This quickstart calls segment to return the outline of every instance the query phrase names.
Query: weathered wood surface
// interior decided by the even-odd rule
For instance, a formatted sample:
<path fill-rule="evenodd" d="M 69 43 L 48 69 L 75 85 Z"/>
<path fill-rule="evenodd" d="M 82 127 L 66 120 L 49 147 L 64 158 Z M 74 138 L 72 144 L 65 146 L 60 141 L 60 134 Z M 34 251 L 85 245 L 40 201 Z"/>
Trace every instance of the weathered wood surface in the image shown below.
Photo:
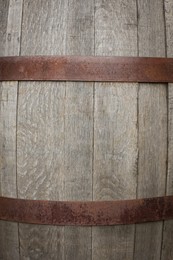
<path fill-rule="evenodd" d="M 9 0 L 7 1 L 1 0 L 0 3 L 0 40 L 1 38 L 0 43 L 0 56 L 5 56 L 5 52 L 6 38 L 7 26 L 8 18 L 9 4 Z"/>
<path fill-rule="evenodd" d="M 44 82 L 34 83 L 26 82 L 19 85 L 18 112 L 17 152 L 17 156 L 18 162 L 17 166 L 18 184 L 18 194 L 20 198 L 63 200 L 64 172 L 64 113 L 65 83 L 51 82 Z M 29 0 L 24 2 L 23 11 L 21 55 L 65 54 L 66 42 L 67 1 L 40 1 Z M 63 259 L 64 255 L 63 245 L 64 243 L 64 227 L 46 226 L 27 225 L 19 224 L 20 242 L 20 254 L 22 259 Z"/>
<path fill-rule="evenodd" d="M 18 193 L 20 198 L 54 199 L 59 200 L 63 200 L 64 174 L 64 113 L 65 83 L 52 82 L 47 84 L 46 82 L 34 83 L 20 83 L 19 90 L 18 114 L 17 151 L 18 165 L 17 169 L 18 179 Z M 65 54 L 66 42 L 67 1 L 24 1 L 23 12 L 21 55 L 50 54 Z M 64 228 L 52 226 L 33 226 L 20 224 L 20 253 L 22 259 L 63 259 L 64 255 Z"/>
<path fill-rule="evenodd" d="M 0 194 L 4 196 L 17 197 L 16 176 L 16 142 L 17 120 L 17 96 L 18 82 L 4 82 L 0 84 Z M 20 51 L 21 17 L 22 19 L 22 0 L 0 1 L 0 2 L 0 55 L 4 56 L 13 55 L 19 55 Z M 19 259 L 19 249 L 18 224 L 5 222 L 0 221 L 0 259 L 4 260 L 9 259 Z"/>
<path fill-rule="evenodd" d="M 172 194 L 173 194 L 173 84 L 168 84 L 168 92 L 167 96 L 168 108 L 168 153 L 167 178 L 166 193 L 167 195 Z M 167 57 L 173 57 L 173 2 L 170 0 L 165 0 L 164 6 L 165 10 L 165 15 L 166 37 L 166 45 Z M 173 220 L 169 220 L 171 221 L 165 221 L 164 225 L 163 234 L 162 251 L 162 255 L 161 260 L 172 260 L 173 258 L 173 245 L 172 247 L 173 241 Z"/>
<path fill-rule="evenodd" d="M 92 200 L 92 159 L 93 151 L 92 153 L 93 145 L 93 83 L 68 82 L 66 85 L 64 118 L 65 122 L 64 150 L 64 184 L 64 200 Z M 66 34 L 67 36 L 66 43 L 66 55 L 94 55 L 94 0 L 85 1 L 81 0 L 70 0 L 68 6 L 67 16 L 68 14 Z M 64 232 L 64 258 L 70 260 L 91 259 L 92 255 L 91 246 L 91 228 L 81 227 L 65 227 Z"/>
<path fill-rule="evenodd" d="M 136 198 L 137 152 L 137 84 L 105 83 L 95 83 L 95 90 L 94 115 L 94 158 L 93 181 L 93 200 L 104 200 Z M 120 0 L 116 1 L 100 1 L 96 0 L 95 19 L 95 55 L 137 56 L 137 28 L 136 1 L 126 1 L 126 3 Z M 123 225 L 125 226 L 105 227 L 99 227 L 93 228 L 93 259 L 110 259 L 133 259 L 134 237 L 135 225 Z"/>
<path fill-rule="evenodd" d="M 17 82 L 7 82 L 0 85 L 0 194 L 13 197 L 61 200 L 83 200 L 124 199 L 128 198 L 158 196 L 164 195 L 166 189 L 167 194 L 173 194 L 172 182 L 173 178 L 173 139 L 172 135 L 173 129 L 172 109 L 173 92 L 171 83 L 168 89 L 168 100 L 166 85 L 132 84 L 103 83 L 27 82 L 20 83 L 18 88 Z M 167 56 L 172 57 L 173 35 L 173 4 L 171 0 L 116 0 L 91 0 L 87 1 L 77 0 L 54 0 L 50 1 L 42 0 L 12 0 L 6 1 L 0 0 L 0 55 L 42 55 L 60 54 L 78 55 L 165 56 L 165 39 L 167 43 Z M 123 226 L 86 228 L 41 226 L 21 224 L 19 226 L 13 223 L 0 222 L 0 253 L 0 259 L 19 259 L 19 250 L 21 259 L 112 259 L 116 260 L 125 259 L 153 259 L 172 260 L 173 256 L 172 242 L 173 238 L 173 221 L 167 221 L 158 223 Z M 168 148 L 168 165 L 166 165 L 167 155 Z M 168 167 L 167 181 L 165 176 Z"/>
<path fill-rule="evenodd" d="M 167 94 L 166 85 L 143 84 L 139 84 L 138 107 L 138 149 L 139 153 L 138 166 L 138 175 L 137 194 L 138 198 L 164 195 L 165 191 L 166 171 L 167 149 Z M 149 1 L 151 0 L 138 0 L 138 36 L 139 56 L 152 56 L 165 57 L 165 35 L 164 24 L 163 1 L 159 0 Z M 134 257 L 135 260 L 142 259 L 140 260 L 149 259 L 158 260 L 160 257 L 162 238 L 162 234 L 163 222 L 157 223 L 149 223 L 140 225 L 136 225 L 135 248 Z"/>
<path fill-rule="evenodd" d="M 80 83 L 21 83 L 19 88 L 18 121 L 18 183 L 19 197 L 26 198 L 70 200 L 78 199 L 92 199 L 92 167 L 93 111 L 93 89 L 92 84 Z M 94 45 L 93 16 L 94 10 L 93 1 L 87 1 L 84 5 L 82 1 L 69 1 L 67 6 L 67 1 L 54 1 L 50 2 L 46 1 L 25 1 L 24 6 L 24 13 L 22 29 L 22 38 L 21 47 L 22 55 L 47 54 L 77 54 L 93 55 Z M 25 225 L 20 225 L 20 251 L 23 258 L 28 258 L 47 259 L 48 255 L 52 259 L 87 259 L 91 258 L 91 232 L 90 228 L 76 228 L 40 227 Z"/>

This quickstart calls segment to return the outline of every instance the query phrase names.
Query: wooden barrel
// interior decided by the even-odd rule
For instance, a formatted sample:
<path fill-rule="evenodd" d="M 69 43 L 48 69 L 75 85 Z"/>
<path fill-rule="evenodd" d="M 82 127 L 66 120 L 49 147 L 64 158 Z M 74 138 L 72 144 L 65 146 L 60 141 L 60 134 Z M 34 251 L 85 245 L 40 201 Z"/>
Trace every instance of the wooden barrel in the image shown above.
<path fill-rule="evenodd" d="M 12 82 L 0 82 L 0 195 L 4 196 L 31 199 L 60 200 L 103 200 L 128 199 L 168 195 L 173 195 L 173 86 L 168 84 L 107 83 L 77 82 Z M 172 0 L 64 0 L 0 0 L 0 56 L 21 55 L 77 55 L 138 56 L 171 57 L 173 50 L 173 4 Z M 0 260 L 30 259 L 111 260 L 151 260 L 173 260 L 173 221 L 169 221 L 131 225 L 95 227 L 75 227 L 43 226 L 0 221 Z"/>

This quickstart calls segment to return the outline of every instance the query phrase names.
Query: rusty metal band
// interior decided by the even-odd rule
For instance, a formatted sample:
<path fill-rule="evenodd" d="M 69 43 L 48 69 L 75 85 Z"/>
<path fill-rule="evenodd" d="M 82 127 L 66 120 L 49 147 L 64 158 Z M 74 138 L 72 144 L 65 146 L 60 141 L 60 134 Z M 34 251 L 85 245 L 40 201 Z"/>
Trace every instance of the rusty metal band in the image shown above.
<path fill-rule="evenodd" d="M 130 200 L 106 201 L 60 201 L 27 200 L 23 199 L 17 199 L 4 197 L 0 197 L 0 220 L 19 222 L 22 223 L 39 224 L 60 225 L 70 225 L 93 226 L 106 225 L 129 224 L 149 222 L 173 219 L 173 196 L 167 196 L 163 197 L 159 197 L 142 199 Z"/>
<path fill-rule="evenodd" d="M 156 58 L 134 57 L 116 57 L 82 56 L 30 56 L 26 57 L 24 56 L 18 57 L 15 56 L 11 57 L 0 57 L 0 81 L 23 80 L 33 80 L 35 81 L 40 80 L 47 81 L 45 80 L 70 81 L 83 81 L 128 82 L 173 82 L 173 58 Z"/>

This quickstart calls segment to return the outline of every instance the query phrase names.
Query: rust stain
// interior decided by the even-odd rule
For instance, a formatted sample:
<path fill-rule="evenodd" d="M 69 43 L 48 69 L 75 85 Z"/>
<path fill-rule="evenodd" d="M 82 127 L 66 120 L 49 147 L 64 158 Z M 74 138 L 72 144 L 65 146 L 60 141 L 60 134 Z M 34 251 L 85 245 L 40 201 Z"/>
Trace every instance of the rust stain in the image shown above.
<path fill-rule="evenodd" d="M 20 56 L 22 57 L 13 56 L 11 57 L 0 57 L 0 81 L 21 80 L 38 80 L 77 81 L 88 81 L 121 82 L 173 82 L 173 58 L 126 57 L 116 57 L 84 56 Z"/>
<path fill-rule="evenodd" d="M 91 226 L 126 224 L 131 224 L 149 222 L 164 220 L 173 219 L 173 196 L 166 196 L 162 197 L 148 198 L 143 199 L 110 201 L 56 201 L 34 200 L 16 199 L 14 198 L 0 197 L 0 219 L 2 220 L 34 224 L 61 225 Z"/>

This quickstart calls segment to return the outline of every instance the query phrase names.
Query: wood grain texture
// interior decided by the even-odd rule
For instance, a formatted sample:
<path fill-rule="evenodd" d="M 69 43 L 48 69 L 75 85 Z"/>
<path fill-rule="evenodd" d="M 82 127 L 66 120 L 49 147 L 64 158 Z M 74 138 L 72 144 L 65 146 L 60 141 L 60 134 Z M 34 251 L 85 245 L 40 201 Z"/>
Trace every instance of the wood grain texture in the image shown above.
<path fill-rule="evenodd" d="M 93 128 L 93 88 L 92 83 L 68 83 L 67 87 L 64 83 L 27 83 L 20 83 L 19 96 L 18 137 L 18 180 L 19 194 L 21 198 L 67 199 L 92 199 L 92 150 Z M 87 1 L 85 5 L 80 1 L 71 1 L 67 2 L 59 1 L 54 1 L 50 2 L 44 1 L 35 3 L 35 1 L 25 1 L 24 10 L 24 17 L 22 31 L 22 45 L 21 47 L 23 55 L 43 54 L 84 54 L 89 55 L 93 54 L 94 43 L 93 22 L 93 12 L 94 10 L 93 1 Z M 89 259 L 91 256 L 91 228 L 73 228 L 41 227 L 25 225 L 20 225 L 20 233 L 21 255 L 26 260 L 28 256 L 32 259 L 54 259 Z M 38 22 L 31 23 L 36 20 Z"/>
<path fill-rule="evenodd" d="M 92 176 L 93 132 L 93 83 L 80 82 L 66 82 L 65 105 L 65 150 L 64 165 L 65 169 L 64 174 L 64 200 L 92 200 Z M 66 55 L 94 55 L 94 0 L 82 1 L 84 0 L 69 0 L 68 9 L 66 50 Z M 64 258 L 70 260 L 91 259 L 91 228 L 83 227 L 65 227 L 64 232 Z"/>
<path fill-rule="evenodd" d="M 52 82 L 41 82 L 37 83 L 25 82 L 19 84 L 18 121 L 17 144 L 17 153 L 18 163 L 17 167 L 18 179 L 18 193 L 20 198 L 63 200 L 64 176 L 64 139 L 65 83 Z M 21 55 L 42 55 L 46 54 L 55 55 L 60 55 L 65 54 L 66 44 L 67 1 L 47 1 L 45 0 L 33 1 L 28 0 L 24 2 L 21 51 Z M 20 224 L 20 249 L 21 259 L 64 259 L 64 227 L 28 225 Z"/>
<path fill-rule="evenodd" d="M 4 196 L 17 197 L 16 176 L 16 136 L 17 98 L 17 94 L 18 82 L 2 82 L 0 86 L 0 194 Z M 20 36 L 21 30 L 22 8 L 22 0 L 18 0 L 4 1 L 0 1 L 1 9 L 1 25 L 0 30 L 1 32 L 0 55 L 4 56 L 19 55 L 20 49 Z M 4 222 L 0 221 L 0 259 L 4 260 L 9 259 L 19 259 L 19 249 L 18 228 L 18 224 L 8 222 Z M 18 14 L 16 17 L 16 13 Z"/>
<path fill-rule="evenodd" d="M 165 193 L 166 170 L 167 150 L 167 94 L 166 85 L 161 84 L 157 85 L 151 84 L 139 84 L 138 107 L 138 125 L 139 129 L 138 144 L 139 151 L 138 170 L 138 183 L 137 192 L 138 198 L 144 197 L 161 196 Z M 165 57 L 165 35 L 164 24 L 163 1 L 159 0 L 150 1 L 148 0 L 138 0 L 138 34 L 139 56 L 152 56 Z M 160 221 L 159 223 L 148 223 L 140 225 L 136 225 L 135 248 L 134 257 L 135 260 L 142 259 L 149 259 L 156 260 L 160 259 L 161 246 L 162 240 L 162 229 L 163 225 Z"/>
<path fill-rule="evenodd" d="M 94 120 L 94 164 L 93 187 L 93 200 L 100 200 L 136 198 L 136 179 L 137 169 L 136 165 L 137 159 L 137 130 L 136 126 L 137 122 L 137 84 L 97 83 L 95 85 Z M 137 28 L 136 5 L 136 1 L 100 1 L 96 0 L 95 15 L 95 55 L 137 56 Z M 134 233 L 134 225 L 125 226 L 105 227 L 99 227 L 93 228 L 93 260 L 102 259 L 119 259 L 133 259 Z"/>
<path fill-rule="evenodd" d="M 137 145 L 139 145 L 139 159 L 138 163 L 139 171 L 137 193 L 138 197 L 164 196 L 166 177 L 167 137 L 167 94 L 165 85 L 141 84 L 137 92 L 137 84 L 96 83 L 93 90 L 93 83 L 24 82 L 20 84 L 18 110 L 17 114 L 17 82 L 5 82 L 0 84 L 0 194 L 6 196 L 36 199 L 67 200 L 82 200 L 127 199 L 136 197 L 137 165 Z M 139 56 L 165 56 L 165 34 L 163 8 L 163 0 L 137 0 L 137 6 L 135 0 L 112 1 L 96 0 L 85 1 L 79 0 L 54 0 L 50 1 L 42 0 L 25 0 L 23 17 L 21 55 L 61 55 L 65 54 L 86 55 L 110 55 L 137 56 L 137 7 L 138 5 L 138 22 Z M 172 242 L 173 238 L 173 221 L 166 221 L 164 225 L 162 246 L 162 222 L 136 225 L 136 237 L 134 225 L 110 227 L 94 227 L 92 233 L 90 228 L 41 226 L 21 224 L 19 229 L 20 241 L 20 259 L 115 259 L 153 259 L 172 260 L 173 256 Z M 20 49 L 20 36 L 22 12 L 22 0 L 12 0 L 6 1 L 0 0 L 0 55 L 19 55 Z M 18 225 L 0 221 L 0 259 L 19 259 Z M 168 164 L 167 195 L 173 194 L 173 147 L 173 118 L 172 114 L 173 104 L 173 85 L 169 83 L 168 96 L 168 115 L 169 119 L 168 130 Z M 172 29 L 173 23 L 173 5 L 171 0 L 165 0 L 165 8 L 167 40 L 167 56 L 172 57 L 173 35 Z M 137 122 L 140 130 L 137 138 Z M 16 180 L 16 158 L 18 163 Z M 16 142 L 17 144 L 17 159 L 16 156 Z M 15 189 L 18 182 L 18 191 Z M 137 112 L 137 99 L 139 107 Z M 16 128 L 16 117 L 18 124 Z"/>
<path fill-rule="evenodd" d="M 167 181 L 166 194 L 173 194 L 173 84 L 168 84 L 168 137 L 168 152 Z M 173 57 L 173 2 L 170 0 L 164 0 L 165 16 L 166 34 L 167 52 L 167 57 Z M 161 260 L 172 260 L 173 258 L 173 249 L 172 245 L 173 237 L 173 220 L 169 220 L 171 221 L 165 221 L 164 224 L 163 236 L 162 251 L 162 255 Z"/>
<path fill-rule="evenodd" d="M 8 18 L 9 2 L 11 0 L 1 0 L 0 3 L 0 40 L 1 38 L 0 45 L 0 56 L 5 56 L 5 48 L 6 36 L 7 24 Z"/>

